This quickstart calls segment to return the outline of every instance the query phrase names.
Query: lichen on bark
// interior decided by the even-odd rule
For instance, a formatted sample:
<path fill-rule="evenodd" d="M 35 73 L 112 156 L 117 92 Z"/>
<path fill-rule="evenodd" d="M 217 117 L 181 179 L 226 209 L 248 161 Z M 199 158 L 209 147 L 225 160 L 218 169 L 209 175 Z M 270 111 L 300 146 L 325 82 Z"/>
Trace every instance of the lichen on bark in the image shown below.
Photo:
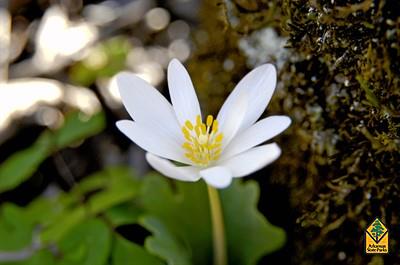
<path fill-rule="evenodd" d="M 207 103 L 207 111 L 215 113 L 225 97 L 248 69 L 265 60 L 278 64 L 279 75 L 277 91 L 268 109 L 268 114 L 280 113 L 288 115 L 294 120 L 290 130 L 279 139 L 283 149 L 283 155 L 272 167 L 271 179 L 290 188 L 290 201 L 295 213 L 293 245 L 295 251 L 292 259 L 295 264 L 317 264 L 326 263 L 361 264 L 386 262 L 391 264 L 400 258 L 397 249 L 400 239 L 392 236 L 390 240 L 391 255 L 373 259 L 363 253 L 363 231 L 369 223 L 378 216 L 393 234 L 399 232 L 400 146 L 400 2 L 396 0 L 377 1 L 299 0 L 278 0 L 268 1 L 226 0 L 217 2 L 209 0 L 204 2 L 201 18 L 202 25 L 195 37 L 197 47 L 190 65 L 203 102 Z M 272 38 L 271 29 L 279 38 L 286 39 L 286 48 L 279 47 L 279 52 L 268 52 L 268 41 L 262 37 Z M 248 45 L 240 45 L 244 40 Z"/>

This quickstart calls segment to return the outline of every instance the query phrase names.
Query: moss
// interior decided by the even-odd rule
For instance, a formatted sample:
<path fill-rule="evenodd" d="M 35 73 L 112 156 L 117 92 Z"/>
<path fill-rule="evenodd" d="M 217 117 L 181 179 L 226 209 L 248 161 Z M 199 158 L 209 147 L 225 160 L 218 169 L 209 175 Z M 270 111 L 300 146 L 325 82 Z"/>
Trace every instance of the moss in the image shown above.
<path fill-rule="evenodd" d="M 236 0 L 225 0 L 216 5 L 214 1 L 206 1 L 203 8 L 201 31 L 209 37 L 208 41 L 198 43 L 198 49 L 191 64 L 196 84 L 200 84 L 201 98 L 204 102 L 209 102 L 208 111 L 215 112 L 228 93 L 247 70 L 246 57 L 238 47 L 239 40 L 266 28 L 273 28 L 282 36 L 289 36 L 287 46 L 291 56 L 280 69 L 278 88 L 268 112 L 289 114 L 294 122 L 290 129 L 280 140 L 284 153 L 273 167 L 273 180 L 289 187 L 291 191 L 291 204 L 297 215 L 293 260 L 297 264 L 337 263 L 339 258 L 346 264 L 373 264 L 394 263 L 400 256 L 396 249 L 400 240 L 392 235 L 390 245 L 392 254 L 379 259 L 364 255 L 362 250 L 363 232 L 367 224 L 378 215 L 393 234 L 399 232 L 400 212 L 399 180 L 400 172 L 400 76 L 400 2 L 396 0 L 377 1 L 311 0 L 254 1 Z M 223 66 L 228 57 L 234 64 L 234 68 L 228 71 Z M 215 18 L 209 13 L 220 14 Z"/>

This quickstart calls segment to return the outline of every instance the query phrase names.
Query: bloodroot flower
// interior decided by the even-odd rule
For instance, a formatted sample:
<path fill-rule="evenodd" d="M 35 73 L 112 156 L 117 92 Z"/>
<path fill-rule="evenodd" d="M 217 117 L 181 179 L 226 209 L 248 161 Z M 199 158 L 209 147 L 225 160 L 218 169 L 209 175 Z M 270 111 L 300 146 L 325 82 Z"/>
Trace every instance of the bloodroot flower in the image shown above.
<path fill-rule="evenodd" d="M 254 69 L 241 80 L 226 100 L 215 119 L 211 114 L 203 118 L 200 107 L 190 76 L 182 64 L 174 58 L 168 66 L 168 84 L 172 105 L 153 87 L 145 81 L 132 73 L 123 72 L 118 74 L 113 81 L 118 87 L 125 107 L 134 121 L 128 120 L 118 121 L 116 125 L 123 133 L 139 146 L 147 151 L 146 158 L 150 165 L 164 175 L 182 181 L 196 181 L 202 178 L 210 185 L 217 188 L 224 188 L 230 185 L 232 178 L 246 176 L 262 168 L 277 159 L 282 152 L 276 143 L 259 145 L 285 130 L 291 122 L 287 116 L 271 116 L 257 121 L 264 111 L 272 96 L 276 85 L 276 69 L 270 64 L 264 64 Z"/>

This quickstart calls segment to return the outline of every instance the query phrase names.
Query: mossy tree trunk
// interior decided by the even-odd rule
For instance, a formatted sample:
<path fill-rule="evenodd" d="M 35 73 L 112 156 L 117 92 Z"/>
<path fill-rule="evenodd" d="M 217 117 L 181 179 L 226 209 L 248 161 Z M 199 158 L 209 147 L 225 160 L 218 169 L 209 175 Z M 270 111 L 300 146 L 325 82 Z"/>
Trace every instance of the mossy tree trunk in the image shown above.
<path fill-rule="evenodd" d="M 290 129 L 279 141 L 283 151 L 282 157 L 273 165 L 271 179 L 289 188 L 291 205 L 296 214 L 293 242 L 289 243 L 294 245 L 293 262 L 297 264 L 333 264 L 339 262 L 345 264 L 366 264 L 372 259 L 375 264 L 385 263 L 392 264 L 399 259 L 400 238 L 395 236 L 400 233 L 400 88 L 400 1 L 395 0 L 379 1 L 295 0 L 269 1 L 226 0 L 218 2 L 209 0 L 204 3 L 201 19 L 202 23 L 201 29 L 194 35 L 197 45 L 195 55 L 190 65 L 203 102 L 208 103 L 208 112 L 215 113 L 228 93 L 247 70 L 263 60 L 278 64 L 279 76 L 277 91 L 268 109 L 268 115 L 276 113 L 288 115 L 294 120 Z M 363 231 L 375 217 L 379 217 L 393 235 L 390 239 L 390 255 L 372 258 L 363 254 Z M 273 54 L 267 51 L 271 42 L 277 43 L 276 38 L 286 39 L 286 47 Z M 269 41 L 266 29 L 272 30 L 278 35 Z M 245 41 L 248 45 L 241 45 Z"/>

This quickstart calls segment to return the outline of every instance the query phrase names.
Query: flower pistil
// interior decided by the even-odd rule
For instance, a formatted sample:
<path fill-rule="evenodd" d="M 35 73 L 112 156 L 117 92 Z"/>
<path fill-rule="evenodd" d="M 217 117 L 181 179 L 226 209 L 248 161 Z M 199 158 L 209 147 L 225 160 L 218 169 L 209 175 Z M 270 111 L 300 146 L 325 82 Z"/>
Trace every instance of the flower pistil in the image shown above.
<path fill-rule="evenodd" d="M 186 141 L 184 142 L 182 146 L 186 151 L 185 156 L 187 158 L 197 165 L 202 166 L 207 166 L 212 162 L 218 160 L 221 154 L 222 149 L 221 146 L 222 146 L 223 134 L 218 132 L 218 121 L 214 119 L 212 115 L 208 115 L 205 123 L 202 122 L 200 115 L 196 115 L 196 123 L 194 124 L 188 119 L 182 127 L 182 132 Z"/>

